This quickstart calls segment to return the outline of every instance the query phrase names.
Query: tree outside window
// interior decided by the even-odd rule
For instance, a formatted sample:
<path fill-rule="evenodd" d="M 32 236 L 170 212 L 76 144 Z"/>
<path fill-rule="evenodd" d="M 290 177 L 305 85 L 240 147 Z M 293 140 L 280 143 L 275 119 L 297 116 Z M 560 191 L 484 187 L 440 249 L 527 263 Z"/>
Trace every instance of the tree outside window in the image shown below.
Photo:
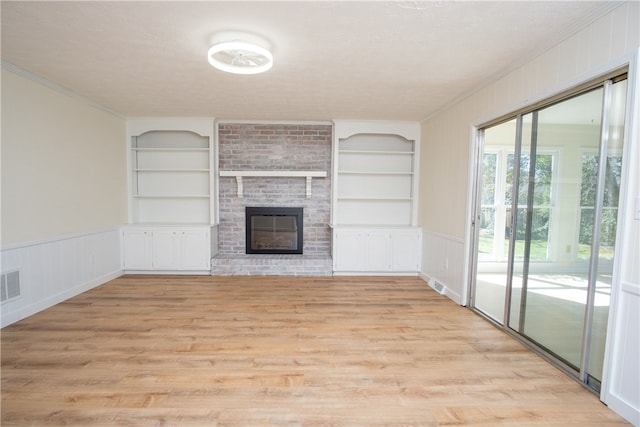
<path fill-rule="evenodd" d="M 591 245 L 593 236 L 594 214 L 594 208 L 596 200 L 598 165 L 598 155 L 586 153 L 582 155 L 581 191 L 580 196 L 580 217 L 578 239 L 578 259 L 588 260 L 591 254 Z M 613 258 L 616 234 L 618 205 L 619 200 L 622 165 L 622 156 L 608 156 L 607 159 L 600 238 L 600 258 Z"/>
<path fill-rule="evenodd" d="M 509 246 L 514 168 L 514 154 L 502 151 L 498 153 L 485 153 L 483 158 L 480 230 L 479 252 L 484 255 L 484 259 L 502 260 L 506 258 Z M 534 174 L 535 182 L 533 198 L 533 207 L 530 256 L 531 260 L 547 260 L 549 255 L 549 226 L 551 221 L 554 154 L 537 154 Z M 520 258 L 524 257 L 525 228 L 525 217 L 526 213 L 530 163 L 530 156 L 524 153 L 520 158 L 520 178 L 518 184 L 518 203 L 515 236 L 515 255 Z M 499 167 L 506 155 L 506 170 Z M 504 227 L 501 231 L 498 227 Z"/>

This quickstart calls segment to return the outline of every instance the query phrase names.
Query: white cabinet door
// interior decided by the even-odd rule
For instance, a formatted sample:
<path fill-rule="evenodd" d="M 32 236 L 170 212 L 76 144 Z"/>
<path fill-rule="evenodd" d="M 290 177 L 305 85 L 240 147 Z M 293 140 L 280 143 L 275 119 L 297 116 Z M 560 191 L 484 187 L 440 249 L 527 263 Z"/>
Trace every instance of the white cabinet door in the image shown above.
<path fill-rule="evenodd" d="M 137 269 L 144 270 L 152 268 L 152 234 L 150 230 L 146 229 L 133 228 L 123 230 L 123 269 L 135 270 Z"/>
<path fill-rule="evenodd" d="M 153 268 L 163 270 L 178 269 L 180 268 L 179 249 L 179 235 L 175 229 L 156 229 L 153 233 L 153 247 L 152 252 Z"/>
<path fill-rule="evenodd" d="M 334 230 L 333 254 L 334 272 L 355 273 L 359 272 L 368 273 L 418 273 L 421 254 L 421 231 L 417 228 L 405 228 L 401 229 L 387 228 L 357 228 L 351 229 L 338 228 Z"/>
<path fill-rule="evenodd" d="M 392 260 L 391 261 L 393 271 L 404 272 L 415 272 L 419 271 L 419 266 L 421 247 L 420 231 L 416 230 L 417 231 L 396 231 L 392 234 L 391 243 Z"/>
<path fill-rule="evenodd" d="M 123 270 L 156 271 L 209 271 L 211 254 L 210 227 L 165 227 L 138 227 L 124 228 L 122 233 L 123 263 Z"/>
<path fill-rule="evenodd" d="M 189 270 L 197 270 L 210 269 L 211 263 L 211 245 L 210 234 L 208 230 L 194 229 L 183 229 L 180 233 L 180 264 L 182 269 Z"/>
<path fill-rule="evenodd" d="M 367 232 L 365 238 L 365 262 L 364 271 L 379 271 L 383 272 L 391 270 L 391 233 L 387 231 L 380 231 L 376 230 Z"/>
<path fill-rule="evenodd" d="M 362 271 L 364 267 L 364 232 L 357 230 L 336 230 L 334 233 L 334 249 L 333 254 L 335 271 Z"/>

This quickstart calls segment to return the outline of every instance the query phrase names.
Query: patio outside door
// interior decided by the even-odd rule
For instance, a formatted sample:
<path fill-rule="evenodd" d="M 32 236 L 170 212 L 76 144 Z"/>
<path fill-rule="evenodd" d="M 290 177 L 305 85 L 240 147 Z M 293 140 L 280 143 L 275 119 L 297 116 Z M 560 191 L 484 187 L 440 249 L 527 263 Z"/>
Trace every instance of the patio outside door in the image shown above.
<path fill-rule="evenodd" d="M 622 170 L 622 141 L 626 95 L 626 78 L 607 81 L 571 97 L 520 115 L 482 130 L 476 188 L 471 306 L 505 328 L 524 337 L 594 389 L 598 389 L 601 380 L 615 246 L 618 205 Z"/>

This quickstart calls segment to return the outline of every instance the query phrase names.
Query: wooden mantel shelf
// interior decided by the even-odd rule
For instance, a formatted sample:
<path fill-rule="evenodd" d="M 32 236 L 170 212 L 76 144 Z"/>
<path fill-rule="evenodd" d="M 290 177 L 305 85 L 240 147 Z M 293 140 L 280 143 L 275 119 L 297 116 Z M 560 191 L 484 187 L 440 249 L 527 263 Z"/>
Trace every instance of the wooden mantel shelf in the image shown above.
<path fill-rule="evenodd" d="M 311 186 L 312 178 L 324 178 L 328 175 L 326 171 L 296 171 L 274 170 L 263 171 L 255 170 L 250 170 L 246 171 L 220 171 L 219 173 L 221 177 L 235 177 L 237 182 L 237 194 L 238 198 L 243 198 L 243 177 L 302 177 L 306 178 L 306 197 L 311 199 Z"/>

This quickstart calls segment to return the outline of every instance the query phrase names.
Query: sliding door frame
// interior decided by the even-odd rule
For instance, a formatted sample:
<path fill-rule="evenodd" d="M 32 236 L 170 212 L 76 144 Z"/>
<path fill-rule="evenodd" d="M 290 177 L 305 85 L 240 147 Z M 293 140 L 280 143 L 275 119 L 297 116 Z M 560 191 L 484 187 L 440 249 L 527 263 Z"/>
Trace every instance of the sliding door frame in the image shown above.
<path fill-rule="evenodd" d="M 530 105 L 514 112 L 484 123 L 473 128 L 475 134 L 472 160 L 471 193 L 471 219 L 469 227 L 469 244 L 467 276 L 468 289 L 466 303 L 470 309 L 488 320 L 567 374 L 595 392 L 600 392 L 600 382 L 592 383 L 589 376 L 589 359 L 595 295 L 595 284 L 597 276 L 600 234 L 598 225 L 602 217 L 602 210 L 609 138 L 609 120 L 613 83 L 628 78 L 629 67 L 625 66 L 596 78 L 588 82 Z M 604 88 L 599 147 L 599 162 L 596 199 L 594 215 L 594 232 L 591 243 L 591 255 L 589 260 L 588 287 L 580 362 L 578 369 L 548 351 L 544 347 L 522 334 L 526 299 L 522 297 L 518 331 L 509 326 L 513 290 L 513 282 L 515 251 L 515 238 L 518 198 L 518 186 L 520 175 L 520 161 L 514 161 L 514 182 L 512 188 L 512 213 L 509 225 L 510 229 L 506 288 L 504 306 L 504 316 L 501 324 L 475 307 L 476 282 L 478 259 L 480 209 L 482 186 L 482 161 L 485 147 L 484 130 L 516 118 L 516 132 L 514 144 L 514 159 L 521 157 L 523 116 L 527 114 L 533 114 L 534 124 L 532 128 L 535 133 L 537 112 L 541 109 L 564 101 L 600 87 Z M 628 142 L 625 138 L 623 150 L 622 190 L 626 181 L 626 165 L 629 161 L 623 154 L 628 151 Z M 527 205 L 527 216 L 531 215 L 533 178 L 529 176 L 529 187 Z M 623 200 L 620 198 L 617 217 L 618 230 L 622 229 Z M 535 159 L 536 141 L 532 134 L 530 159 Z M 610 310 L 607 331 L 608 344 L 613 311 Z M 522 293 L 526 295 L 526 274 L 523 274 Z M 528 265 L 529 259 L 525 244 L 525 273 Z M 620 236 L 616 237 L 616 254 L 619 254 Z M 627 108 L 629 104 L 629 94 L 634 92 L 627 86 Z M 626 108 L 625 123 L 628 123 L 630 109 Z M 614 303 L 614 293 L 612 291 L 610 309 Z M 615 256 L 614 266 L 619 263 L 619 256 Z M 530 164 L 530 174 L 534 173 L 534 167 Z M 530 229 L 530 217 L 525 225 Z M 606 355 L 603 369 L 606 373 Z M 625 137 L 629 133 L 625 127 Z"/>

